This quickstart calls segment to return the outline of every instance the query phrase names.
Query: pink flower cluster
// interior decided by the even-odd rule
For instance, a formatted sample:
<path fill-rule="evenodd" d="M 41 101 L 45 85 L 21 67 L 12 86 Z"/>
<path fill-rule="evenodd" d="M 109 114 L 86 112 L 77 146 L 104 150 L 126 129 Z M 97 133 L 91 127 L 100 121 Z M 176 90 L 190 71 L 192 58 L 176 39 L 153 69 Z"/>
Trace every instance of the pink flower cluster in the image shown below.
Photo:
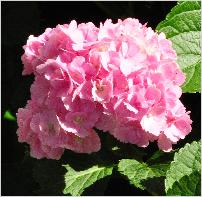
<path fill-rule="evenodd" d="M 170 151 L 175 143 L 186 136 L 191 130 L 191 120 L 185 108 L 179 99 L 182 93 L 180 86 L 184 83 L 185 77 L 176 62 L 176 54 L 170 41 L 166 39 L 163 33 L 157 34 L 150 28 L 143 25 L 136 19 L 129 18 L 125 20 L 120 20 L 115 24 L 108 20 L 98 28 L 91 22 L 77 25 L 76 21 L 71 21 L 70 25 L 57 25 L 54 29 L 49 28 L 39 37 L 30 36 L 24 48 L 25 52 L 22 57 L 24 68 L 23 75 L 34 73 L 35 80 L 31 87 L 31 98 L 25 107 L 18 110 L 17 117 L 19 128 L 17 132 L 19 141 L 29 143 L 32 157 L 59 159 L 63 153 L 64 149 L 68 149 L 82 153 L 91 153 L 99 150 L 101 145 L 99 137 L 93 128 L 108 132 L 122 142 L 135 144 L 141 147 L 147 147 L 150 141 L 156 140 L 160 149 L 166 151 Z"/>

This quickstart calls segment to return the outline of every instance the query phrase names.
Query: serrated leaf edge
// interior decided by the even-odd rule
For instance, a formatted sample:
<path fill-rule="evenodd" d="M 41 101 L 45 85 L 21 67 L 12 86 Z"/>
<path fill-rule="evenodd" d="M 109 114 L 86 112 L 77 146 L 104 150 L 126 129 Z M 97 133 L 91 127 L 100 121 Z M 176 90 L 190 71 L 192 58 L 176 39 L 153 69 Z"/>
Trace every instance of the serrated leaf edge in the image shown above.
<path fill-rule="evenodd" d="M 67 170 L 72 170 L 67 172 L 64 177 L 65 179 L 65 187 L 63 191 L 64 194 L 69 194 L 69 193 L 73 195 L 81 195 L 84 190 L 89 187 L 97 181 L 103 178 L 112 174 L 113 168 L 114 167 L 101 167 L 97 166 L 97 165 L 90 168 L 86 170 L 80 171 L 76 171 L 68 165 L 64 165 Z M 85 181 L 83 182 L 81 186 L 77 191 L 78 192 L 71 192 L 67 191 L 76 180 L 77 179 L 82 176 L 88 175 L 89 173 L 89 176 L 85 177 Z M 93 175 L 97 177 L 89 186 L 85 187 L 87 180 Z M 74 177 L 76 178 L 67 179 L 67 174 Z M 68 186 L 66 185 L 68 185 L 67 181 L 73 179 L 70 185 Z M 104 176 L 104 172 L 107 172 L 108 170 L 112 172 L 106 174 L 108 175 Z M 101 178 L 97 178 L 99 177 L 101 173 L 103 173 L 102 174 Z M 77 175 L 72 174 L 75 173 L 81 173 Z M 97 174 L 93 174 L 97 172 Z"/>
<path fill-rule="evenodd" d="M 171 170 L 172 164 L 176 163 L 177 159 L 176 161 L 176 157 L 178 160 L 178 156 L 181 155 L 184 150 L 187 149 L 192 145 L 197 145 L 198 143 L 202 143 L 200 141 L 196 142 L 198 141 L 194 141 L 190 144 L 188 143 L 176 153 L 175 152 L 174 159 L 170 164 L 170 168 L 167 170 L 166 174 L 166 178 L 168 173 L 169 174 Z M 168 179 L 165 179 L 165 188 L 166 194 L 168 190 L 172 188 L 167 188 L 166 185 L 167 185 L 167 181 L 166 180 Z M 177 181 L 173 182 L 174 185 L 175 182 L 179 182 L 179 180 L 175 180 Z M 186 176 L 187 175 L 188 177 L 189 174 L 184 175 Z"/>

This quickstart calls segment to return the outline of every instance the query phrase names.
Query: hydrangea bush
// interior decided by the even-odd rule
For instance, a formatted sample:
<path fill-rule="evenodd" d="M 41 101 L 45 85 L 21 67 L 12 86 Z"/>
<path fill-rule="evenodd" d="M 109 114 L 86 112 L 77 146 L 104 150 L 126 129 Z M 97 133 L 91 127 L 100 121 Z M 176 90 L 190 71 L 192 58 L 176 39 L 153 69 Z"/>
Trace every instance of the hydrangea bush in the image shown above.
<path fill-rule="evenodd" d="M 73 20 L 70 24 L 58 25 L 54 28 L 47 28 L 43 34 L 37 37 L 30 35 L 24 48 L 22 59 L 24 66 L 23 75 L 34 74 L 35 78 L 31 88 L 31 98 L 25 107 L 19 109 L 17 115 L 18 129 L 17 133 L 19 142 L 27 142 L 30 146 L 30 155 L 35 158 L 60 159 L 66 149 L 79 153 L 89 153 L 98 152 L 102 147 L 99 132 L 103 132 L 114 137 L 124 143 L 134 144 L 145 149 L 150 143 L 156 141 L 159 149 L 165 152 L 170 152 L 173 145 L 190 133 L 192 128 L 190 114 L 180 100 L 182 93 L 182 85 L 186 83 L 186 74 L 181 69 L 177 61 L 178 51 L 172 44 L 172 39 L 167 39 L 168 31 L 163 31 L 169 24 L 169 15 L 165 22 L 159 25 L 160 33 L 153 30 L 145 24 L 141 24 L 138 19 L 130 18 L 113 23 L 109 18 L 97 28 L 92 22 L 78 24 Z M 95 166 L 89 169 L 86 174 L 81 171 L 76 173 L 70 166 L 66 165 L 68 172 L 65 179 L 66 183 L 65 193 L 80 195 L 84 189 L 98 180 L 113 173 L 111 167 L 107 166 L 106 168 Z M 141 183 L 142 179 L 165 176 L 168 166 L 162 170 L 161 166 L 153 167 L 137 161 L 123 158 L 118 165 L 118 170 L 124 175 L 137 187 L 144 189 Z M 75 189 L 72 185 L 74 181 L 78 183 L 74 178 L 75 174 L 81 177 L 80 184 L 89 172 L 89 183 L 79 190 Z M 181 9 L 186 6 L 186 2 L 178 5 L 172 10 L 171 14 L 178 14 Z M 138 173 L 139 168 L 143 169 L 143 178 Z M 173 193 L 167 179 L 169 193 Z M 132 173 L 137 170 L 137 177 Z M 192 5 L 198 6 L 198 2 Z M 177 162 L 177 154 L 174 162 Z M 172 163 L 168 176 L 172 169 Z M 195 142 L 194 146 L 199 146 Z M 126 165 L 131 168 L 126 169 Z M 187 151 L 187 147 L 183 150 Z M 199 147 L 196 151 L 200 151 Z"/>

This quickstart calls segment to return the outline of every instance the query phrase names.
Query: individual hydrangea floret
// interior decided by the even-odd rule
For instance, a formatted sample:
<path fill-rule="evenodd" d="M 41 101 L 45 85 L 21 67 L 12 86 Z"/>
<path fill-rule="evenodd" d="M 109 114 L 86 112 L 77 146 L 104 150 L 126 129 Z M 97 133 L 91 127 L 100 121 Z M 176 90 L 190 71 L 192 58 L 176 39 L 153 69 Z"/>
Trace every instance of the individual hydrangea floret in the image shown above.
<path fill-rule="evenodd" d="M 98 28 L 92 23 L 77 24 L 76 20 L 64 25 L 58 25 L 54 28 L 48 28 L 42 35 L 35 37 L 31 35 L 28 39 L 27 44 L 23 47 L 25 51 L 21 59 L 24 65 L 23 75 L 34 74 L 35 80 L 31 87 L 31 98 L 25 107 L 18 110 L 17 119 L 19 128 L 17 132 L 19 141 L 29 143 L 31 155 L 37 158 L 44 158 L 59 159 L 66 148 L 79 153 L 90 153 L 98 151 L 101 147 L 100 140 L 95 128 L 109 133 L 122 142 L 135 144 L 141 147 L 147 147 L 150 142 L 157 141 L 159 148 L 164 151 L 172 151 L 172 144 L 176 144 L 179 140 L 184 138 L 191 130 L 191 120 L 189 114 L 179 99 L 182 93 L 180 86 L 184 83 L 185 77 L 176 61 L 176 54 L 172 47 L 171 41 L 167 40 L 163 33 L 158 34 L 149 27 L 140 23 L 137 19 L 127 18 L 114 24 L 108 19 Z"/>

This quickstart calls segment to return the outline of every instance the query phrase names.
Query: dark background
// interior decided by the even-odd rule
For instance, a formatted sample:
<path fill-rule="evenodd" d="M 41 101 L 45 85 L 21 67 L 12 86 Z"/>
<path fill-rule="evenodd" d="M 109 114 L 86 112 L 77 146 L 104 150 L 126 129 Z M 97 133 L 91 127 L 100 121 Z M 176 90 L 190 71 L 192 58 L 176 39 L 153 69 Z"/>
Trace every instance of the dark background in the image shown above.
<path fill-rule="evenodd" d="M 17 109 L 26 105 L 26 101 L 30 98 L 30 86 L 33 80 L 33 76 L 21 76 L 23 66 L 21 62 L 21 56 L 23 52 L 22 46 L 26 44 L 26 41 L 29 35 L 37 36 L 44 32 L 45 28 L 50 27 L 54 27 L 58 24 L 70 23 L 71 20 L 75 20 L 79 23 L 86 22 L 92 22 L 99 27 L 100 22 L 104 22 L 107 18 L 111 18 L 116 23 L 118 18 L 123 19 L 129 17 L 134 17 L 139 19 L 142 24 L 146 23 L 154 29 L 160 21 L 164 20 L 166 15 L 170 12 L 171 8 L 175 6 L 177 2 L 145 2 L 147 1 L 139 2 L 135 1 L 131 2 L 76 2 L 1 2 L 1 30 L 2 28 L 1 37 L 2 44 L 1 47 L 1 77 L 2 81 L 1 86 L 2 103 L 1 118 L 6 110 L 10 110 L 15 116 Z M 1 167 L 2 175 L 2 195 L 34 195 L 33 188 L 39 187 L 32 179 L 30 171 L 22 172 L 24 168 L 20 166 L 23 160 L 26 147 L 22 144 L 18 143 L 16 134 L 17 126 L 16 122 L 12 122 L 2 118 L 1 146 L 2 163 Z M 186 143 L 195 140 L 200 139 L 200 110 L 201 106 L 200 99 L 200 94 L 183 94 L 181 99 L 188 110 L 192 111 L 191 116 L 193 123 L 193 131 L 187 138 L 178 144 L 179 147 Z M 104 195 L 148 195 L 148 193 L 140 191 L 129 185 L 127 181 L 117 178 L 112 178 Z M 152 152 L 155 147 L 150 146 L 147 151 Z M 26 179 L 26 185 L 24 182 Z"/>

